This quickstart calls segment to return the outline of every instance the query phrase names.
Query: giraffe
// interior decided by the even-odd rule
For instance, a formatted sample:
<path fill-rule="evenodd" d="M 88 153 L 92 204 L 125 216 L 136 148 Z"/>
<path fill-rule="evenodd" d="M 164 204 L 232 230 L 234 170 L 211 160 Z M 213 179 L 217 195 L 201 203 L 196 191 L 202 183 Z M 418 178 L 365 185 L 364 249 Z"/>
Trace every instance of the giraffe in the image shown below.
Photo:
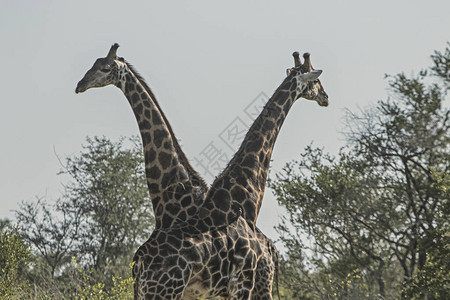
<path fill-rule="evenodd" d="M 176 222 L 183 222 L 197 213 L 198 209 L 202 206 L 207 189 L 207 185 L 197 172 L 192 168 L 180 146 L 166 117 L 162 111 L 153 93 L 144 80 L 127 61 L 117 56 L 118 45 L 116 42 L 110 49 L 106 57 L 97 59 L 93 66 L 78 84 L 76 88 L 76 93 L 81 93 L 91 88 L 113 84 L 122 90 L 130 104 L 137 120 L 143 143 L 147 184 L 149 189 L 152 201 L 156 223 L 156 228 L 173 226 Z"/>
<path fill-rule="evenodd" d="M 147 158 L 155 156 L 152 143 L 156 138 L 152 140 L 151 137 L 145 138 L 149 133 L 149 128 L 148 124 L 153 124 L 151 118 L 156 119 L 157 123 L 166 129 L 164 132 L 159 132 L 160 139 L 172 140 L 174 149 L 169 149 L 172 156 L 171 160 L 178 160 L 184 169 L 180 172 L 188 172 L 188 177 L 182 185 L 185 190 L 182 199 L 190 198 L 201 200 L 206 188 L 204 181 L 193 169 L 179 146 L 174 134 L 153 93 L 139 74 L 122 58 L 117 57 L 116 52 L 119 44 L 114 44 L 105 58 L 97 60 L 93 67 L 88 71 L 84 77 L 78 84 L 75 92 L 80 93 L 92 87 L 100 87 L 111 84 L 114 84 L 122 90 L 130 103 L 138 123 L 142 138 L 146 162 L 147 176 L 147 180 L 150 188 L 154 181 L 152 175 L 149 171 L 152 161 Z M 271 299 L 271 292 L 273 272 L 277 266 L 278 258 L 278 254 L 272 241 L 258 230 L 257 234 L 258 240 L 264 250 L 264 254 L 258 261 L 258 266 L 255 290 L 257 295 L 267 295 L 255 299 Z M 192 211 L 192 206 L 197 210 L 201 202 L 197 201 L 183 206 L 184 208 Z M 135 96 L 136 92 L 141 93 L 139 102 Z M 189 194 L 185 186 L 194 187 Z M 178 221 L 184 221 L 186 215 L 182 214 L 183 218 L 178 218 Z M 175 224 L 177 219 L 173 217 L 171 225 Z M 160 218 L 165 221 L 164 211 Z M 117 78 L 122 79 L 121 81 L 113 82 Z M 159 225 L 169 224 L 161 221 Z M 159 204 L 154 202 L 154 208 Z M 173 209 L 172 216 L 176 215 Z M 120 66 L 124 69 L 119 71 Z M 149 108 L 150 112 L 144 108 Z M 275 257 L 276 262 L 272 261 Z"/>
<path fill-rule="evenodd" d="M 214 200 L 205 202 L 205 208 L 213 212 L 216 217 L 210 221 L 214 224 L 223 223 L 223 218 L 232 208 L 238 206 L 242 207 L 243 216 L 252 228 L 256 228 L 256 222 L 263 198 L 270 160 L 276 139 L 282 125 L 290 109 L 296 100 L 301 97 L 310 100 L 316 101 L 319 105 L 325 107 L 329 105 L 328 96 L 318 78 L 323 71 L 312 69 L 309 52 L 303 55 L 305 62 L 301 64 L 298 52 L 293 52 L 295 67 L 288 70 L 288 76 L 269 100 L 248 131 L 240 147 L 222 173 L 216 177 L 205 198 Z"/>

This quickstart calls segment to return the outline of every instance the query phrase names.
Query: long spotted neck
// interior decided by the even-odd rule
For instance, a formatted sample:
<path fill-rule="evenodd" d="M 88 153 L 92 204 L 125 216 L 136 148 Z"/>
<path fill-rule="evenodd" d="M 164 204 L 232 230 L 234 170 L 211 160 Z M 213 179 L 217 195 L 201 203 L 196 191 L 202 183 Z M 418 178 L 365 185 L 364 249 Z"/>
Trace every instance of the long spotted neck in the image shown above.
<path fill-rule="evenodd" d="M 193 170 L 181 149 L 165 116 L 161 110 L 151 90 L 137 72 L 127 63 L 123 59 L 117 62 L 119 68 L 118 72 L 119 76 L 116 86 L 120 88 L 130 103 L 138 124 L 143 143 L 145 163 L 146 178 L 153 206 L 156 223 L 156 228 L 166 228 L 187 220 L 192 217 L 197 215 L 199 207 L 203 205 L 207 186 L 197 173 Z"/>
<path fill-rule="evenodd" d="M 297 87 L 297 80 L 294 76 L 289 75 L 275 92 L 268 102 L 247 133 L 240 147 L 225 169 L 216 179 L 211 186 L 207 198 L 205 205 L 211 211 L 232 210 L 240 206 L 242 210 L 242 215 L 251 226 L 255 226 L 259 211 L 262 203 L 272 150 L 281 127 L 290 109 L 300 92 Z M 220 220 L 216 216 L 215 220 Z"/>

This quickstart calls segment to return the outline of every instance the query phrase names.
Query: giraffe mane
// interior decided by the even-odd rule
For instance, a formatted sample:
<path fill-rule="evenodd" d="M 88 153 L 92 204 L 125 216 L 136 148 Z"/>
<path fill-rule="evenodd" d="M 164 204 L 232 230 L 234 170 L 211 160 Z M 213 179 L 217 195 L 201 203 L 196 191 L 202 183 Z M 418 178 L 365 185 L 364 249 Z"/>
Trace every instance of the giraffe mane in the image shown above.
<path fill-rule="evenodd" d="M 141 75 L 136 71 L 134 67 L 123 58 L 118 59 L 124 62 L 131 71 L 142 85 L 146 91 L 152 99 L 159 111 L 167 127 L 172 138 L 173 143 L 176 150 L 182 161 L 184 161 L 185 165 L 188 169 L 192 175 L 200 184 L 202 188 L 207 189 L 207 185 L 203 178 L 199 174 L 197 171 L 195 171 L 185 154 L 182 150 L 176 138 L 172 128 L 160 106 L 154 94 Z"/>

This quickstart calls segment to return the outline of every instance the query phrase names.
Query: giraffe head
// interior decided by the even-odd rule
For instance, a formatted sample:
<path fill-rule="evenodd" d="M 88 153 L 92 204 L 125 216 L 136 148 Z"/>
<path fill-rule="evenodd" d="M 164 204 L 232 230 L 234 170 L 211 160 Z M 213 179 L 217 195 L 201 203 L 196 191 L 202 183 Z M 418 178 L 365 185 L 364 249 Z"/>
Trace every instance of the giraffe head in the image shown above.
<path fill-rule="evenodd" d="M 310 54 L 306 52 L 303 56 L 304 62 L 302 65 L 298 52 L 294 52 L 293 55 L 295 63 L 295 67 L 288 70 L 289 75 L 295 77 L 297 81 L 297 90 L 299 91 L 298 96 L 304 98 L 308 100 L 316 101 L 320 106 L 328 106 L 328 96 L 318 78 L 322 72 L 322 70 L 313 70 L 310 59 Z"/>
<path fill-rule="evenodd" d="M 89 69 L 82 79 L 78 83 L 75 92 L 77 93 L 81 93 L 91 88 L 98 87 L 103 87 L 112 84 L 117 84 L 119 77 L 119 72 L 118 72 L 120 63 L 121 63 L 116 53 L 119 46 L 116 42 L 114 45 L 112 45 L 107 56 L 103 58 L 98 58 L 95 62 L 91 69 Z"/>

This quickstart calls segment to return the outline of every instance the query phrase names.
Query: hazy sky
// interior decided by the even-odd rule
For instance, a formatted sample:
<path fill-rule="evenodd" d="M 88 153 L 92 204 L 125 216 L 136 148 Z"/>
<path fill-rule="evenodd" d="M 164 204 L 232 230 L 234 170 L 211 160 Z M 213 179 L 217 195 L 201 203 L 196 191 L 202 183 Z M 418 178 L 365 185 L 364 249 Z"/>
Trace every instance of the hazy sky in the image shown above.
<path fill-rule="evenodd" d="M 90 90 L 78 96 L 74 92 L 76 84 L 97 58 L 106 55 L 112 43 L 117 42 L 121 45 L 117 53 L 134 65 L 154 91 L 188 157 L 192 160 L 201 159 L 205 149 L 212 146 L 230 157 L 235 141 L 225 143 L 229 132 L 250 122 L 248 114 L 261 99 L 261 91 L 269 97 L 284 79 L 286 69 L 293 65 L 292 51 L 310 52 L 313 66 L 323 70 L 321 80 L 330 98 L 330 107 L 323 108 L 312 102 L 300 100 L 293 106 L 277 140 L 273 155 L 272 172 L 280 170 L 285 163 L 297 158 L 307 144 L 312 142 L 332 153 L 344 144 L 342 135 L 344 108 L 355 109 L 373 104 L 388 95 L 384 73 L 393 74 L 403 71 L 408 75 L 430 65 L 429 55 L 435 50 L 443 50 L 450 39 L 450 1 L 182 1 L 22 1 L 0 0 L 0 52 L 2 71 L 0 75 L 1 98 L 0 121 L 0 189 L 1 195 L 0 218 L 13 218 L 20 201 L 32 201 L 36 195 L 56 199 L 62 190 L 61 177 L 55 174 L 61 169 L 55 152 L 62 157 L 79 153 L 86 136 L 103 135 L 115 140 L 120 136 L 138 134 L 137 124 L 127 101 L 119 89 L 112 87 Z M 283 210 L 277 206 L 271 191 L 267 190 L 258 224 L 271 238 L 277 238 L 274 229 Z M 211 182 L 213 178 L 197 165 L 198 170 Z"/>

